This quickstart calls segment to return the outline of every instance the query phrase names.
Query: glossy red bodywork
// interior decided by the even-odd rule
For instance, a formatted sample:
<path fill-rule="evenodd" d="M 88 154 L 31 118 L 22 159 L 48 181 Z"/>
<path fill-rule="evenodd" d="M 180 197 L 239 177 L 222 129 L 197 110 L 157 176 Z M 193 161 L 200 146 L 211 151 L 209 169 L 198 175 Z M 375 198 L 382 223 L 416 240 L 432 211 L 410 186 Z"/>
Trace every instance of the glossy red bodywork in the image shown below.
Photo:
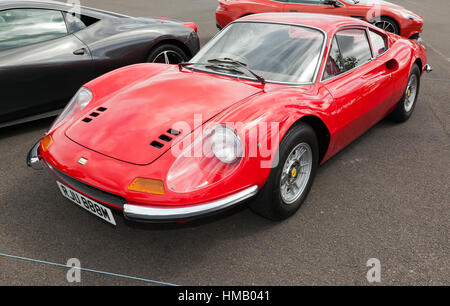
<path fill-rule="evenodd" d="M 353 17 L 367 21 L 371 21 L 375 17 L 384 16 L 392 18 L 398 25 L 400 29 L 400 35 L 406 38 L 409 38 L 414 35 L 422 32 L 423 18 L 416 14 L 400 6 L 383 1 L 377 3 L 377 10 L 374 10 L 375 0 L 369 2 L 361 1 L 357 4 L 352 3 L 352 1 L 340 1 L 343 7 L 336 7 L 332 5 L 316 4 L 291 3 L 283 1 L 269 0 L 219 0 L 219 5 L 216 11 L 216 23 L 222 28 L 231 22 L 241 17 L 253 14 L 272 12 L 289 12 L 312 13 L 329 14 Z M 419 20 L 412 20 L 404 16 L 404 14 L 412 15 Z"/>
<path fill-rule="evenodd" d="M 280 140 L 293 124 L 300 120 L 312 119 L 319 120 L 328 128 L 329 142 L 323 148 L 322 164 L 328 159 L 392 111 L 404 92 L 412 65 L 417 62 L 422 70 L 427 63 L 426 51 L 421 43 L 386 33 L 365 22 L 349 18 L 325 15 L 301 14 L 264 14 L 245 17 L 243 21 L 273 22 L 306 25 L 319 28 L 326 33 L 327 39 L 317 81 L 310 85 L 288 85 L 267 83 L 264 87 L 258 82 L 185 69 L 173 65 L 143 64 L 126 67 L 109 73 L 85 85 L 93 94 L 93 100 L 86 108 L 52 132 L 53 143 L 45 153 L 40 146 L 40 156 L 49 164 L 68 175 L 91 186 L 124 197 L 129 204 L 172 207 L 187 206 L 218 199 L 254 185 L 263 186 L 271 170 L 260 167 L 261 157 L 244 157 L 238 168 L 231 176 L 219 183 L 190 193 L 175 193 L 166 187 L 166 195 L 155 195 L 129 191 L 128 186 L 137 176 L 165 181 L 168 171 L 176 158 L 169 152 L 170 144 L 159 150 L 149 146 L 150 142 L 169 129 L 174 122 L 182 120 L 191 123 L 191 129 L 182 131 L 173 141 L 172 146 L 186 137 L 192 137 L 192 131 L 210 120 L 220 123 L 235 122 L 251 123 L 262 121 L 280 123 Z M 370 28 L 385 34 L 389 42 L 389 49 L 381 56 L 355 69 L 327 81 L 321 81 L 330 44 L 336 31 L 347 27 Z M 100 106 L 108 109 L 88 124 L 81 121 Z M 195 126 L 195 113 L 203 115 L 202 121 Z M 84 166 L 77 162 L 82 156 L 90 161 Z M 245 129 L 236 131 L 244 139 Z M 389 62 L 398 64 L 389 68 L 385 64 Z"/>

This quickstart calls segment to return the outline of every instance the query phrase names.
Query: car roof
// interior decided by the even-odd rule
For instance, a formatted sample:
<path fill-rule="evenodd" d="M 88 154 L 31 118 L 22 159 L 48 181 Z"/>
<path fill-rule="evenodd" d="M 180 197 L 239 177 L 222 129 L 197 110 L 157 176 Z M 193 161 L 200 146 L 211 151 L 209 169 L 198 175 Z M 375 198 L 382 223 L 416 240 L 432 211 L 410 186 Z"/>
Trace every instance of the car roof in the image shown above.
<path fill-rule="evenodd" d="M 367 26 L 370 24 L 362 20 L 350 17 L 324 14 L 303 13 L 288 12 L 290 13 L 266 13 L 249 15 L 239 19 L 239 21 L 256 21 L 278 23 L 294 24 L 312 27 L 320 29 L 328 33 L 333 32 L 337 28 L 350 25 Z"/>
<path fill-rule="evenodd" d="M 50 4 L 62 6 L 67 6 L 67 4 L 63 2 L 54 1 L 50 0 L 15 0 L 17 1 L 9 0 L 2 0 L 1 2 L 0 0 L 0 5 L 15 5 L 30 4 L 34 5 L 39 4 Z"/>

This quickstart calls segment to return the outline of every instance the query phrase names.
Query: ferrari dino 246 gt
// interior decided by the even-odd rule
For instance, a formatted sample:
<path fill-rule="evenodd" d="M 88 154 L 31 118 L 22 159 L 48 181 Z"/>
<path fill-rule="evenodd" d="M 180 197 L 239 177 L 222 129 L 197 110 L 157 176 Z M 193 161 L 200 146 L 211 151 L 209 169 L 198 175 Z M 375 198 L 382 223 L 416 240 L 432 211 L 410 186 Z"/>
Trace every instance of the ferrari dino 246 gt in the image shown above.
<path fill-rule="evenodd" d="M 43 139 L 34 146 L 28 156 L 28 165 L 38 168 L 43 162 L 58 178 L 58 185 L 63 195 L 101 218 L 114 224 L 113 210 L 129 219 L 140 221 L 181 221 L 212 214 L 254 197 L 249 203 L 254 211 L 272 220 L 281 220 L 293 215 L 305 200 L 319 166 L 387 115 L 397 122 L 406 121 L 412 115 L 417 100 L 422 72 L 432 70 L 427 63 L 426 50 L 420 42 L 405 39 L 353 18 L 327 15 L 274 13 L 248 16 L 234 22 L 212 39 L 190 62 L 177 65 L 137 64 L 116 70 L 85 84 L 74 97 Z"/>

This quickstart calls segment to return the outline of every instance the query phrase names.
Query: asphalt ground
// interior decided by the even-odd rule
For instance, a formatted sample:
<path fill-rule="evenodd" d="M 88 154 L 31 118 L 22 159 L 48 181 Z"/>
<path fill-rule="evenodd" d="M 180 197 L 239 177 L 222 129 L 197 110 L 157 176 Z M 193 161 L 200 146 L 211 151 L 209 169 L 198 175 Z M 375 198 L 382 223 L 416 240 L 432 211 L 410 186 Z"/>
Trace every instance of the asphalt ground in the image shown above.
<path fill-rule="evenodd" d="M 320 168 L 308 199 L 296 215 L 281 223 L 270 222 L 241 207 L 220 216 L 182 225 L 178 224 L 134 225 L 119 219 L 116 229 L 69 202 L 60 193 L 51 174 L 46 171 L 37 172 L 27 168 L 25 162 L 26 153 L 48 128 L 52 119 L 0 129 L 0 285 L 69 285 L 66 279 L 67 269 L 50 263 L 65 264 L 69 258 L 78 258 L 84 268 L 181 285 L 366 285 L 367 259 L 376 257 L 381 263 L 381 285 L 450 285 L 450 192 L 449 188 L 450 170 L 449 138 L 450 126 L 449 106 L 450 102 L 450 3 L 446 0 L 397 0 L 396 2 L 424 16 L 426 20 L 424 34 L 434 72 L 423 77 L 419 100 L 414 115 L 406 124 L 397 125 L 385 120 L 378 124 Z M 214 14 L 217 2 L 213 0 L 127 0 L 84 0 L 81 4 L 137 16 L 164 16 L 198 23 L 203 44 L 216 33 Z M 92 272 L 82 271 L 80 285 L 151 285 L 150 282 Z M 8 257 L 9 255 L 19 256 L 48 263 Z"/>

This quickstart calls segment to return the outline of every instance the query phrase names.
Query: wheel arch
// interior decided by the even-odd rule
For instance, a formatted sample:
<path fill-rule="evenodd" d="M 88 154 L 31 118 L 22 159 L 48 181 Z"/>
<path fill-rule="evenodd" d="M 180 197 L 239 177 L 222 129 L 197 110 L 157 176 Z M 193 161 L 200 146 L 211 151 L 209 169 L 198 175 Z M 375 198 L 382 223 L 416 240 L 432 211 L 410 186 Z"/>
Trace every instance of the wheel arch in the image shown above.
<path fill-rule="evenodd" d="M 411 67 L 411 70 L 415 63 L 416 64 L 417 64 L 419 68 L 420 72 L 421 75 L 423 71 L 423 63 L 421 58 L 419 57 L 417 57 L 415 61 L 413 63 Z"/>
<path fill-rule="evenodd" d="M 312 127 L 317 137 L 319 144 L 319 163 L 322 161 L 329 148 L 331 137 L 330 132 L 326 124 L 318 116 L 314 115 L 305 115 L 294 122 L 289 128 L 290 129 L 296 125 L 303 123 L 307 124 Z"/>
<path fill-rule="evenodd" d="M 161 40 L 160 40 L 154 44 L 151 45 L 147 52 L 147 58 L 151 53 L 152 51 L 161 46 L 166 44 L 170 44 L 178 47 L 182 50 L 183 50 L 188 58 L 191 58 L 193 55 L 190 49 L 184 44 L 180 41 L 176 39 L 172 38 L 165 38 Z"/>

